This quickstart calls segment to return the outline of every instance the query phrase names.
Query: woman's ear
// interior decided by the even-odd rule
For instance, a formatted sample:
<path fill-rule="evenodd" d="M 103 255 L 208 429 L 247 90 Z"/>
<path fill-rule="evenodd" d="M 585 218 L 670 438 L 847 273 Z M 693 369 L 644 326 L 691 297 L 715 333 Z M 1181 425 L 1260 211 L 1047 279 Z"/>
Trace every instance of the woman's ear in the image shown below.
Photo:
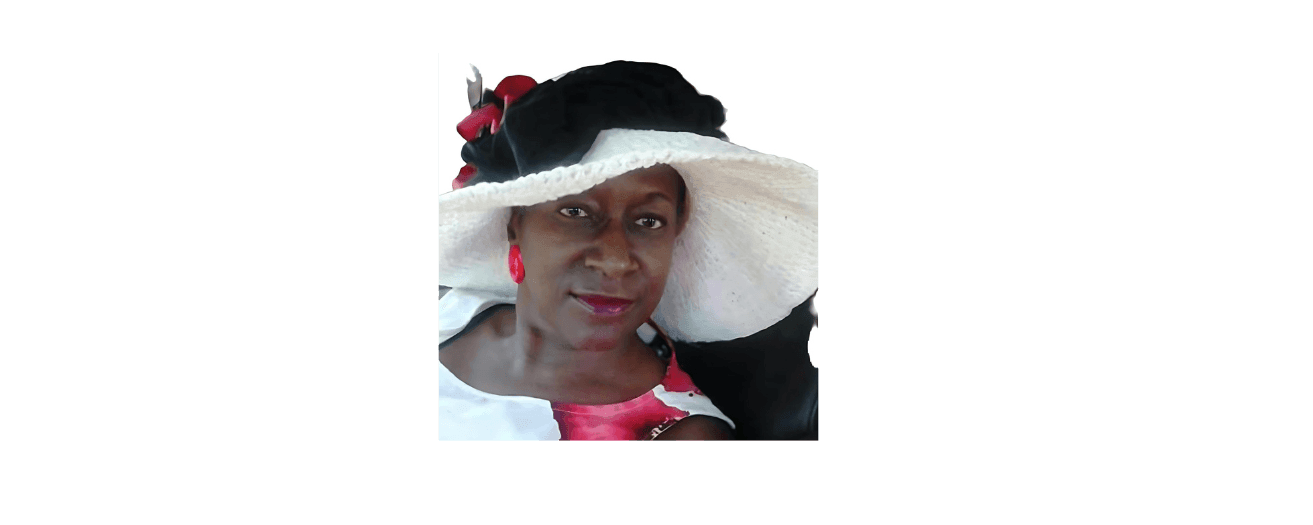
<path fill-rule="evenodd" d="M 512 207 L 511 214 L 507 226 L 507 237 L 510 245 L 518 245 L 518 232 L 522 229 L 523 217 L 523 207 Z"/>

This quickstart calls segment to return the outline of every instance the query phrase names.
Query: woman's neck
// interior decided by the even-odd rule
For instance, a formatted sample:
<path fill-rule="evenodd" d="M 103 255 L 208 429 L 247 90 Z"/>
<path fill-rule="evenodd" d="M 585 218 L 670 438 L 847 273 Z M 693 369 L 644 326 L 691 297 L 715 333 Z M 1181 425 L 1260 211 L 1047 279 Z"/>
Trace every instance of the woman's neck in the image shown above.
<path fill-rule="evenodd" d="M 610 377 L 627 368 L 623 366 L 636 350 L 645 346 L 636 334 L 621 340 L 613 348 L 580 350 L 558 335 L 533 321 L 529 315 L 522 315 L 517 307 L 513 320 L 499 329 L 499 335 L 503 335 L 504 348 L 510 361 L 510 373 L 522 377 Z"/>

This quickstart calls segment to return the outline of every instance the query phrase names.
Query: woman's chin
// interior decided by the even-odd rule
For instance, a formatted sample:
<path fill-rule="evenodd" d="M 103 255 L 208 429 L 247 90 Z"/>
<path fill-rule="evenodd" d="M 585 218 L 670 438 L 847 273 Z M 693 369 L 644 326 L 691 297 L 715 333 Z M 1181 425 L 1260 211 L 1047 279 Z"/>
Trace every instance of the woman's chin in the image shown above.
<path fill-rule="evenodd" d="M 577 349 L 585 351 L 604 351 L 624 346 L 635 334 L 645 316 L 640 315 L 644 310 L 641 304 L 633 304 L 619 312 L 599 312 L 579 300 L 571 298 L 568 317 L 562 318 L 562 328 L 569 327 L 566 332 L 572 332 L 576 335 L 571 339 L 576 342 L 572 345 Z"/>

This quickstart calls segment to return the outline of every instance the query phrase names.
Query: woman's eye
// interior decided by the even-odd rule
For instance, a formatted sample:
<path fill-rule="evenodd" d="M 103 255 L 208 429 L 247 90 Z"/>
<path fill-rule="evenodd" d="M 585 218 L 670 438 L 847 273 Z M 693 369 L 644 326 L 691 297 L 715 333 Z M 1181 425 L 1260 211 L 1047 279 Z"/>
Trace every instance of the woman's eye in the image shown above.
<path fill-rule="evenodd" d="M 567 207 L 560 210 L 560 213 L 566 216 L 575 217 L 588 217 L 587 213 L 581 208 L 577 207 Z"/>
<path fill-rule="evenodd" d="M 642 218 L 637 220 L 636 223 L 642 226 L 652 229 L 657 229 L 661 228 L 665 224 L 659 219 L 653 218 L 647 217 L 649 218 Z"/>

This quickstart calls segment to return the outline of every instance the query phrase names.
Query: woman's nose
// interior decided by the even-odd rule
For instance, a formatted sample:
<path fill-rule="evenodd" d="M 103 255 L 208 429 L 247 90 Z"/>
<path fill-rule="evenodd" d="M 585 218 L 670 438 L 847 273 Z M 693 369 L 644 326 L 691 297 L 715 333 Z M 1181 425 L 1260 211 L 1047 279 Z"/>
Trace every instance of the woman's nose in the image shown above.
<path fill-rule="evenodd" d="M 607 277 L 619 277 L 635 269 L 638 265 L 631 256 L 630 243 L 622 224 L 612 224 L 605 228 L 598 236 L 591 254 L 586 260 L 588 266 L 601 272 Z"/>

